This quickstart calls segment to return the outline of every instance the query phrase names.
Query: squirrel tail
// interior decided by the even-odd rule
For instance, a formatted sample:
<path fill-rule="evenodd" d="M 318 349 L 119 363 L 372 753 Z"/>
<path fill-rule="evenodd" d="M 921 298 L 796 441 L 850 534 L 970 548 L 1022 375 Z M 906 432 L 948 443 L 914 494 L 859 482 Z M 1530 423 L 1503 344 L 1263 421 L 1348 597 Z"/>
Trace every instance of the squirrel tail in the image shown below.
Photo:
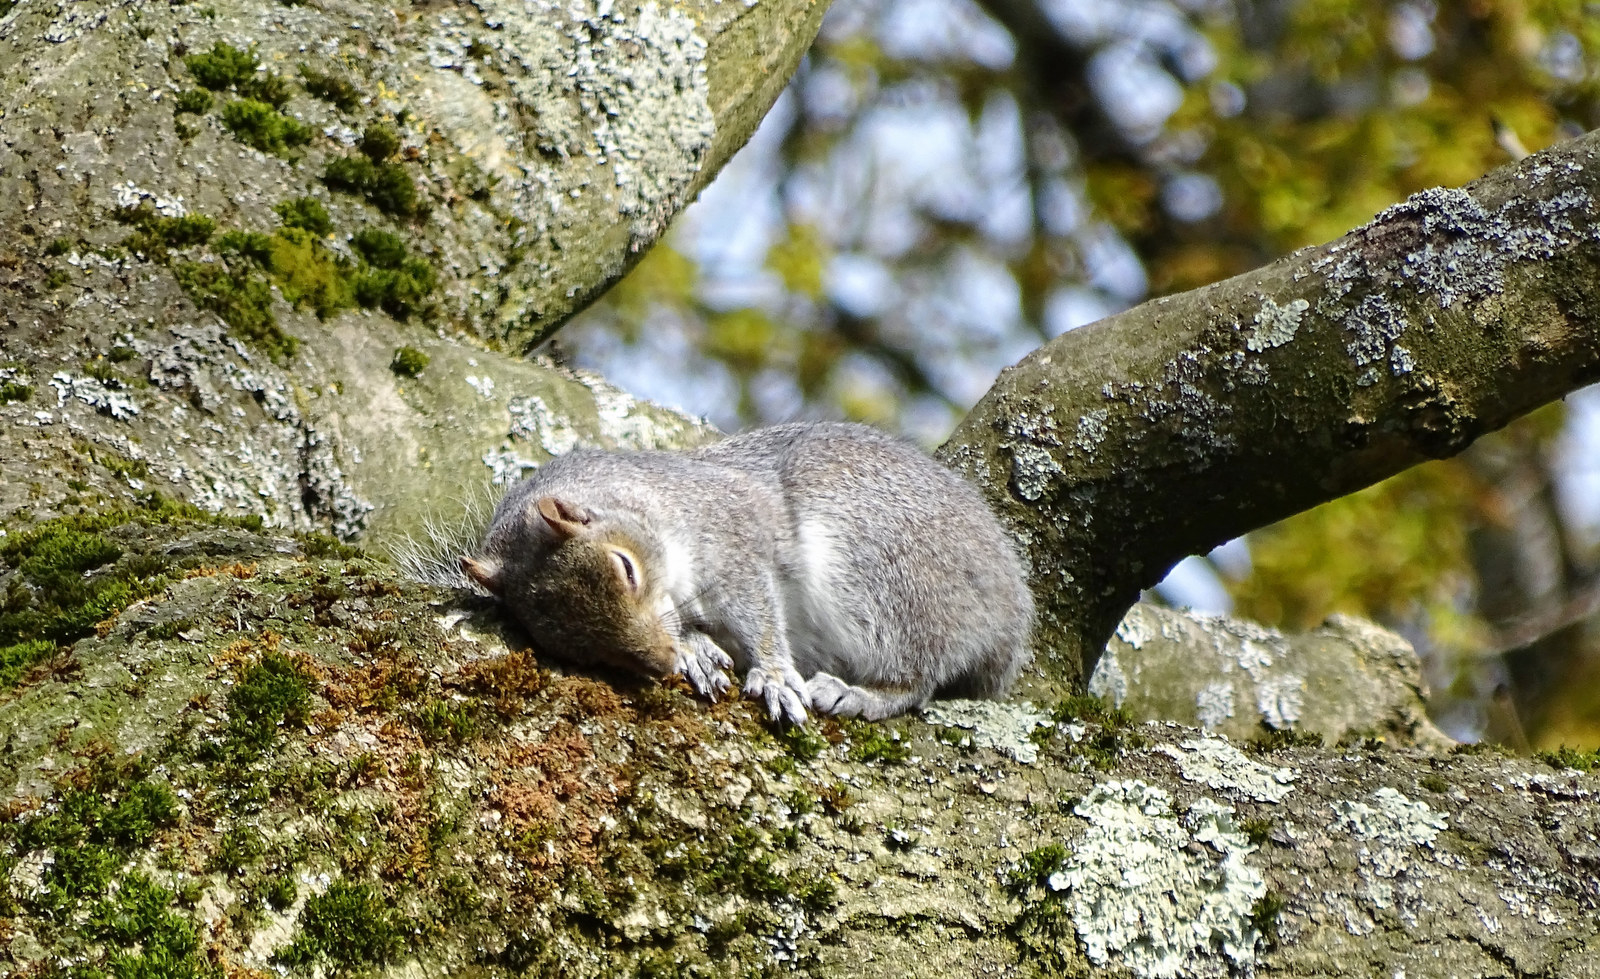
<path fill-rule="evenodd" d="M 460 557 L 476 551 L 502 493 L 502 488 L 486 483 L 475 490 L 468 491 L 445 515 L 431 514 L 423 520 L 420 536 L 408 533 L 403 537 L 386 543 L 383 549 L 405 577 L 422 583 L 488 594 L 481 586 L 471 580 L 461 569 Z"/>

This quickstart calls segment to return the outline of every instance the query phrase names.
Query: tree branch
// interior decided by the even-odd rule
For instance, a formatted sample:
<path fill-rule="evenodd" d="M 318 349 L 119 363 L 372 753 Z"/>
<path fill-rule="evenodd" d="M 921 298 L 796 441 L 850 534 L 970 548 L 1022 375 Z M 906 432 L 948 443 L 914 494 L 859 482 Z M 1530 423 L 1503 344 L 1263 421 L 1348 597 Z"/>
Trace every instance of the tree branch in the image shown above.
<path fill-rule="evenodd" d="M 1385 478 L 1419 461 L 1456 454 L 1478 436 L 1600 376 L 1600 168 L 1594 159 L 1600 136 L 1591 134 L 1495 172 L 1463 188 L 1422 191 L 1333 243 L 1296 252 L 1264 268 L 1190 293 L 1159 299 L 1058 338 L 1006 371 L 941 451 L 942 458 L 980 481 L 1028 548 L 1042 614 L 1038 647 L 1068 681 L 1086 678 L 1118 620 L 1139 594 L 1184 556 Z"/>

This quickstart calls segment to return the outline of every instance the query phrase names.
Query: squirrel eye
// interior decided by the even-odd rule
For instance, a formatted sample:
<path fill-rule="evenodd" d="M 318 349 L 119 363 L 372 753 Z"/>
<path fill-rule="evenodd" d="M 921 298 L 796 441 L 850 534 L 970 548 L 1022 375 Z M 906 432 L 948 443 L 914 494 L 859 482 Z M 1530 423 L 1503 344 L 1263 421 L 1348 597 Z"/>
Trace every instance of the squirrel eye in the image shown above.
<path fill-rule="evenodd" d="M 639 589 L 638 578 L 632 561 L 624 552 L 615 550 L 610 552 L 613 559 L 616 563 L 620 572 L 625 580 L 630 591 L 636 593 Z"/>

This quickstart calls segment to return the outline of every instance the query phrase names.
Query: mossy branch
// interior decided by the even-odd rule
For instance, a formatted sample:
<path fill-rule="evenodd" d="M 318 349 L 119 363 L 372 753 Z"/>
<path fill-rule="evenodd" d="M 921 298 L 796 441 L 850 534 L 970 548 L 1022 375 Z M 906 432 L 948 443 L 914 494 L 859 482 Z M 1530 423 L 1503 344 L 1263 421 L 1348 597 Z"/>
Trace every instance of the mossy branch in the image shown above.
<path fill-rule="evenodd" d="M 1040 639 L 1057 673 L 1071 683 L 1087 677 L 1124 611 L 1182 557 L 1390 476 L 1420 461 L 1457 454 L 1480 435 L 1600 377 L 1600 134 L 1591 134 L 1493 173 L 1461 189 L 1435 189 L 1415 195 L 1334 242 L 1295 253 L 1261 269 L 1190 293 L 1159 299 L 1058 338 L 1006 371 L 942 449 L 943 458 L 980 480 L 1028 548 L 1043 621 Z"/>

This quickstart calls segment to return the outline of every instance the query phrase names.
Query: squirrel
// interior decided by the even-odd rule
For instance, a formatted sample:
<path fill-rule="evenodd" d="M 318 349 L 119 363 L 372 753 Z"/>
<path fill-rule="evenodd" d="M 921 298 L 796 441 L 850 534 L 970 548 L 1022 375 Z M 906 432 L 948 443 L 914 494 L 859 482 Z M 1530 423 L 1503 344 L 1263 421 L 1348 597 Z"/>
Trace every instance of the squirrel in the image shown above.
<path fill-rule="evenodd" d="M 880 720 L 919 707 L 934 695 L 1000 697 L 1027 661 L 1034 606 L 1021 561 L 1000 524 L 974 486 L 906 444 L 863 424 L 793 423 L 754 430 L 686 452 L 574 450 L 551 460 L 504 495 L 475 553 L 459 558 L 463 573 L 505 603 L 545 651 L 579 663 L 600 663 L 658 677 L 678 672 L 702 695 L 714 700 L 729 689 L 728 669 L 745 671 L 744 694 L 763 703 L 774 721 L 804 724 L 808 711 Z"/>

